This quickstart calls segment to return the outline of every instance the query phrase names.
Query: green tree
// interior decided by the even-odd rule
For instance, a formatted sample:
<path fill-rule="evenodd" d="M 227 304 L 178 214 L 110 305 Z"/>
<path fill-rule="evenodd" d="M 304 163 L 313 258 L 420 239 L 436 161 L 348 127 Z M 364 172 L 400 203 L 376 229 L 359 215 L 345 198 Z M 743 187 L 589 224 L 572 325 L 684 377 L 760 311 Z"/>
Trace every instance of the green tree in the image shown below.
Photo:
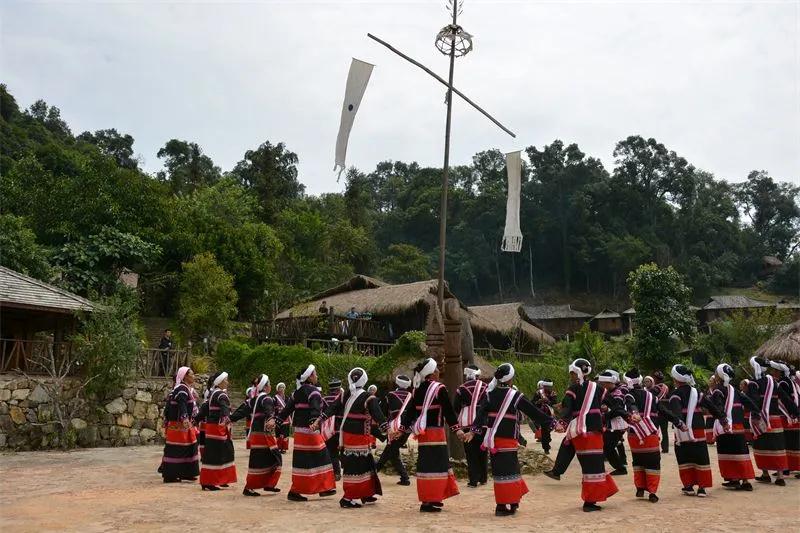
<path fill-rule="evenodd" d="M 640 239 L 631 235 L 626 235 L 619 237 L 613 235 L 608 237 L 604 245 L 604 250 L 611 267 L 612 275 L 612 295 L 617 296 L 618 287 L 628 274 L 649 257 L 650 250 L 646 243 Z"/>
<path fill-rule="evenodd" d="M 293 200 L 298 198 L 304 193 L 304 187 L 298 180 L 298 173 L 297 168 L 298 158 L 296 154 L 286 149 L 284 143 L 273 144 L 267 141 L 254 150 L 248 150 L 241 161 L 235 166 L 230 175 L 255 195 L 258 200 L 259 211 L 264 221 L 268 223 L 274 222 L 277 214 Z"/>
<path fill-rule="evenodd" d="M 130 169 L 138 169 L 139 162 L 134 155 L 133 146 L 134 140 L 132 136 L 128 134 L 120 134 L 115 128 L 98 130 L 93 133 L 87 131 L 80 134 L 77 139 L 97 146 L 101 152 L 108 156 L 113 158 L 119 167 Z"/>
<path fill-rule="evenodd" d="M 431 264 L 430 258 L 421 250 L 415 246 L 403 243 L 399 243 L 390 245 L 387 253 L 381 262 L 378 272 L 380 278 L 393 283 L 407 283 L 429 279 L 431 278 L 430 268 Z"/>
<path fill-rule="evenodd" d="M 202 253 L 182 265 L 183 271 L 181 277 L 178 318 L 181 329 L 187 338 L 196 338 L 203 335 L 218 337 L 224 336 L 230 331 L 231 321 L 237 314 L 236 304 L 238 299 L 233 283 L 233 277 L 222 268 L 211 253 Z"/>
<path fill-rule="evenodd" d="M 50 252 L 44 247 L 37 243 L 35 234 L 26 224 L 23 218 L 3 213 L 0 217 L 0 264 L 14 270 L 44 281 L 49 281 L 52 277 L 53 272 L 49 262 Z"/>
<path fill-rule="evenodd" d="M 748 176 L 747 181 L 737 186 L 737 198 L 740 208 L 750 220 L 752 230 L 757 237 L 758 247 L 765 254 L 785 258 L 800 245 L 800 206 L 797 201 L 800 196 L 800 187 L 787 183 L 777 183 L 764 171 L 752 171 Z"/>
<path fill-rule="evenodd" d="M 632 302 L 636 312 L 636 321 L 635 336 L 637 355 L 642 358 L 643 363 L 651 368 L 661 368 L 670 363 L 675 354 L 678 339 L 688 339 L 694 332 L 696 320 L 690 308 L 691 291 L 685 284 L 683 277 L 672 267 L 661 268 L 653 262 L 640 266 L 628 275 L 628 286 Z"/>
<path fill-rule="evenodd" d="M 157 157 L 164 160 L 165 170 L 158 172 L 157 177 L 162 181 L 168 182 L 172 191 L 176 195 L 186 194 L 203 187 L 216 183 L 221 178 L 221 171 L 219 167 L 215 166 L 211 158 L 203 153 L 202 148 L 196 143 L 171 138 L 157 153 Z"/>

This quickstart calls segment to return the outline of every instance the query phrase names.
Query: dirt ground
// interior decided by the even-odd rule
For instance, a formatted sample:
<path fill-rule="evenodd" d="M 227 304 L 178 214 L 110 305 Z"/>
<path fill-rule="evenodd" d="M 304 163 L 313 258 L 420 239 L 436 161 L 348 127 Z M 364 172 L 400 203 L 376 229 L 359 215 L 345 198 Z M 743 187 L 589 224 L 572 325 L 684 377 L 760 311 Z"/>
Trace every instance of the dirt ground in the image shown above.
<path fill-rule="evenodd" d="M 513 517 L 496 518 L 491 484 L 473 490 L 460 481 L 461 494 L 446 501 L 444 512 L 436 515 L 419 513 L 415 486 L 399 487 L 394 477 L 382 476 L 384 495 L 377 503 L 361 509 L 345 510 L 338 507 L 338 497 L 312 498 L 306 504 L 286 501 L 286 492 L 290 484 L 291 456 L 285 454 L 281 493 L 248 499 L 240 494 L 246 471 L 247 453 L 241 440 L 236 447 L 240 483 L 227 490 L 215 493 L 202 492 L 196 483 L 163 484 L 156 471 L 162 450 L 158 447 L 109 448 L 58 452 L 30 452 L 0 455 L 0 529 L 5 532 L 32 531 L 181 531 L 202 529 L 225 531 L 344 531 L 356 528 L 379 528 L 386 531 L 470 531 L 479 530 L 534 531 L 618 530 L 636 526 L 656 531 L 679 530 L 731 531 L 796 531 L 800 509 L 800 480 L 789 478 L 786 487 L 756 485 L 753 493 L 733 492 L 717 487 L 704 499 L 682 496 L 673 452 L 663 456 L 660 502 L 655 504 L 635 499 L 631 476 L 616 477 L 620 492 L 610 499 L 602 512 L 587 514 L 580 512 L 580 470 L 576 460 L 560 482 L 541 476 L 525 477 L 531 492 L 524 498 L 519 512 Z M 721 481 L 716 470 L 716 449 L 711 448 L 715 485 Z M 526 435 L 533 447 L 533 436 Z"/>

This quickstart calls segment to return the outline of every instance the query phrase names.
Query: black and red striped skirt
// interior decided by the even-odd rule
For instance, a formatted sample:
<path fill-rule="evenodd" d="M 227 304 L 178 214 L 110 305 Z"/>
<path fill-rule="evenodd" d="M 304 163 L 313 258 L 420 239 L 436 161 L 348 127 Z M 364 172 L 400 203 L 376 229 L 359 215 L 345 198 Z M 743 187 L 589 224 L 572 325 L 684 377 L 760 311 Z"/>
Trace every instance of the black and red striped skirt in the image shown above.
<path fill-rule="evenodd" d="M 787 459 L 787 469 L 793 471 L 800 471 L 800 422 L 796 422 L 791 425 L 785 417 L 783 418 L 785 442 Z"/>
<path fill-rule="evenodd" d="M 579 460 L 582 471 L 582 485 L 581 498 L 586 502 L 602 502 L 617 492 L 618 488 L 613 478 L 605 472 L 602 432 L 592 431 L 576 437 L 571 440 Z"/>
<path fill-rule="evenodd" d="M 521 477 L 518 456 L 518 442 L 515 438 L 495 437 L 496 452 L 490 454 L 495 500 L 497 505 L 512 504 L 519 504 L 523 496 L 529 492 L 527 485 Z"/>
<path fill-rule="evenodd" d="M 788 466 L 785 437 L 782 416 L 770 416 L 770 422 L 771 428 L 757 437 L 753 444 L 753 453 L 757 468 L 770 471 L 786 470 Z"/>
<path fill-rule="evenodd" d="M 184 428 L 182 422 L 176 421 L 170 421 L 167 426 L 165 432 L 165 443 L 162 461 L 161 475 L 166 479 L 191 479 L 197 477 L 199 473 L 199 454 L 195 427 Z"/>
<path fill-rule="evenodd" d="M 276 486 L 281 476 L 282 457 L 278 449 L 275 436 L 261 432 L 251 432 L 248 438 L 250 452 L 246 482 L 246 489 L 257 489 L 272 488 Z"/>
<path fill-rule="evenodd" d="M 705 439 L 705 432 L 704 428 L 692 428 L 692 434 L 696 441 L 676 442 L 675 447 L 676 458 L 679 468 L 679 473 L 681 481 L 684 487 L 692 487 L 696 485 L 699 488 L 707 488 L 712 486 L 712 476 L 708 449 L 708 445 Z"/>
<path fill-rule="evenodd" d="M 335 479 L 330 456 L 322 436 L 318 431 L 312 431 L 305 427 L 295 427 L 292 464 L 292 479 L 291 492 L 302 494 L 316 494 L 335 489 Z"/>
<path fill-rule="evenodd" d="M 637 435 L 629 432 L 628 436 L 628 440 L 632 456 L 632 463 L 634 484 L 637 489 L 645 490 L 653 495 L 657 492 L 660 482 L 661 450 L 660 451 L 661 435 L 657 430 L 655 434 L 648 435 L 642 442 Z"/>
<path fill-rule="evenodd" d="M 746 440 L 743 424 L 734 423 L 732 427 L 732 432 L 719 435 L 717 438 L 717 451 L 720 474 L 723 479 L 728 480 L 747 480 L 755 478 L 754 470 Z"/>
<path fill-rule="evenodd" d="M 342 432 L 344 446 L 340 455 L 343 483 L 344 498 L 351 500 L 366 498 L 377 495 L 382 495 L 381 485 L 376 471 L 374 457 L 371 452 L 371 443 L 374 438 L 370 435 Z"/>
<path fill-rule="evenodd" d="M 416 436 L 418 443 L 417 476 L 417 490 L 419 502 L 436 503 L 448 498 L 460 494 L 453 471 L 450 467 L 448 447 L 444 427 L 428 427 L 424 433 Z"/>
<path fill-rule="evenodd" d="M 237 474 L 234 459 L 234 448 L 230 433 L 226 425 L 216 423 L 206 422 L 205 429 L 205 446 L 200 473 L 200 484 L 216 486 L 237 482 Z"/>

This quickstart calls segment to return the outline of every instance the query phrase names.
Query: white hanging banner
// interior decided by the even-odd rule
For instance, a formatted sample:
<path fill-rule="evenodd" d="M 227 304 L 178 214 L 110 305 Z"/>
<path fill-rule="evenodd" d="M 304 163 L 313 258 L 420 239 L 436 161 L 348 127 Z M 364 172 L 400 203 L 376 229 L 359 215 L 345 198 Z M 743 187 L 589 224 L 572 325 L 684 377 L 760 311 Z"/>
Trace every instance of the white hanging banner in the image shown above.
<path fill-rule="evenodd" d="M 349 135 L 353 125 L 354 119 L 359 107 L 373 69 L 374 65 L 353 58 L 351 64 L 347 80 L 345 96 L 343 105 L 339 130 L 336 143 L 334 172 L 339 168 L 339 176 L 345 168 L 345 161 Z"/>
<path fill-rule="evenodd" d="M 506 213 L 506 219 L 503 239 L 501 249 L 506 252 L 520 252 L 522 245 L 522 237 L 519 218 L 520 208 L 521 182 L 521 151 L 517 151 L 506 154 L 506 159 L 508 182 L 508 191 Z"/>

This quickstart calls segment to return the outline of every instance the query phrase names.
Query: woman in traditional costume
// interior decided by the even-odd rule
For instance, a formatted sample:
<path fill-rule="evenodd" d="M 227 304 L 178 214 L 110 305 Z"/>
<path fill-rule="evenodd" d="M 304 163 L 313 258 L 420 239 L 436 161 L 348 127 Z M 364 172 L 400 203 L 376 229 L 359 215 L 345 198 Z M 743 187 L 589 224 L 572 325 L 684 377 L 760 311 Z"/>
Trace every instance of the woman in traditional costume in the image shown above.
<path fill-rule="evenodd" d="M 479 404 L 471 432 L 464 437 L 467 442 L 473 440 L 475 434 L 481 435 L 481 448 L 489 452 L 494 485 L 494 492 L 496 504 L 495 516 L 507 516 L 515 513 L 523 496 L 528 492 L 528 488 L 520 473 L 517 440 L 520 430 L 518 414 L 523 413 L 542 427 L 551 427 L 554 421 L 550 415 L 534 406 L 524 395 L 513 387 L 514 367 L 509 363 L 504 363 L 498 367 Z"/>
<path fill-rule="evenodd" d="M 444 426 L 445 422 L 463 441 L 464 435 L 450 401 L 446 387 L 438 381 L 439 371 L 435 359 L 429 358 L 422 361 L 416 366 L 413 381 L 414 389 L 411 400 L 401 414 L 400 427 L 392 432 L 391 439 L 397 438 L 401 432 L 413 433 L 419 444 L 417 464 L 417 488 L 418 498 L 421 503 L 420 512 L 440 512 L 445 499 L 459 494 L 457 483 L 449 461 L 450 456 Z"/>
<path fill-rule="evenodd" d="M 285 407 L 270 424 L 279 427 L 291 417 L 294 430 L 294 439 L 292 465 L 292 484 L 287 496 L 288 500 L 301 502 L 309 499 L 302 495 L 318 494 L 322 497 L 336 494 L 334 473 L 330 455 L 326 447 L 325 441 L 319 430 L 310 426 L 319 418 L 323 408 L 322 396 L 316 385 L 318 378 L 314 365 L 309 365 L 297 374 L 296 389 L 288 400 Z"/>
<path fill-rule="evenodd" d="M 199 473 L 199 456 L 196 431 L 192 422 L 197 409 L 192 385 L 194 381 L 194 374 L 190 368 L 184 366 L 179 369 L 175 378 L 175 385 L 168 397 L 165 412 L 165 443 L 162 464 L 160 469 L 164 483 L 180 482 L 182 480 L 195 480 Z"/>
<path fill-rule="evenodd" d="M 237 474 L 234 459 L 234 446 L 231 438 L 230 419 L 230 401 L 227 394 L 228 376 L 227 372 L 221 372 L 214 375 L 208 401 L 208 415 L 205 427 L 205 447 L 200 474 L 200 483 L 203 490 L 216 491 L 237 481 Z"/>
<path fill-rule="evenodd" d="M 279 451 L 283 454 L 288 451 L 289 445 L 289 440 L 291 425 L 291 417 L 275 427 L 275 433 Z M 282 381 L 276 385 L 276 392 L 274 396 L 276 414 L 281 412 L 285 408 L 286 404 L 285 390 L 286 386 Z"/>
<path fill-rule="evenodd" d="M 250 452 L 246 484 L 242 494 L 246 496 L 261 496 L 256 490 L 261 489 L 267 492 L 281 492 L 276 486 L 281 474 L 282 459 L 273 431 L 266 431 L 266 422 L 273 419 L 275 415 L 275 401 L 269 394 L 271 389 L 268 376 L 263 373 L 256 381 L 251 395 L 231 416 L 231 421 L 235 422 L 245 417 L 251 421 L 248 426 L 247 441 Z"/>

